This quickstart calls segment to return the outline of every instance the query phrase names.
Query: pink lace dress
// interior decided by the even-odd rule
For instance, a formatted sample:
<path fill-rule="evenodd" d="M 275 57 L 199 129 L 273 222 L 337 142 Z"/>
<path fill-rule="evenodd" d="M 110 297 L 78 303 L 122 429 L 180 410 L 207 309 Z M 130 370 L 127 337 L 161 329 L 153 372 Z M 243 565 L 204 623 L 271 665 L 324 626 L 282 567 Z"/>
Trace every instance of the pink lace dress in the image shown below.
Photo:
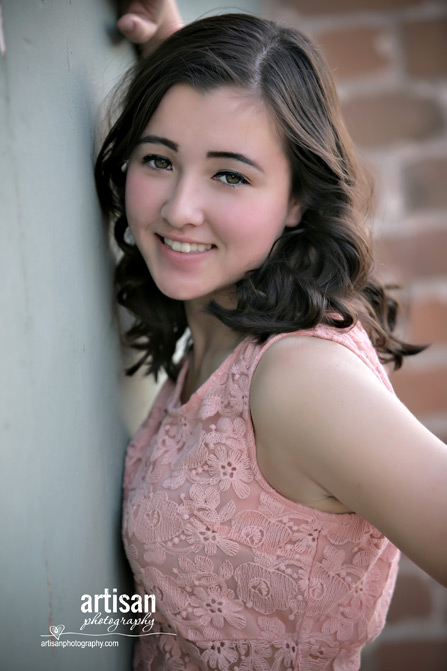
<path fill-rule="evenodd" d="M 266 349 L 285 334 L 269 339 L 263 347 L 246 338 L 185 404 L 179 401 L 188 363 L 184 364 L 176 384 L 166 381 L 152 410 L 128 447 L 125 470 L 123 531 L 125 546 L 139 592 L 156 595 L 155 633 L 137 638 L 134 666 L 137 671 L 192 671 L 214 669 L 221 671 L 358 671 L 362 646 L 377 636 L 383 627 L 396 576 L 399 552 L 376 528 L 355 513 L 337 514 L 322 512 L 285 499 L 268 484 L 257 467 L 254 434 L 249 411 L 249 391 L 254 370 Z M 392 393 L 388 379 L 364 330 L 358 325 L 346 332 L 323 326 L 299 334 L 335 340 L 355 352 Z"/>

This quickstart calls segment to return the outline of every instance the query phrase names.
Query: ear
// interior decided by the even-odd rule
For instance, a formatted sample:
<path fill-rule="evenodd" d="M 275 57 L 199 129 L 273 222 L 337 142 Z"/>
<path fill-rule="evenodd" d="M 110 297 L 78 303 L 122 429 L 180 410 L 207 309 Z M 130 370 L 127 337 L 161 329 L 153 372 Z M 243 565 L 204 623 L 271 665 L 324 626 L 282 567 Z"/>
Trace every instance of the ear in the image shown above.
<path fill-rule="evenodd" d="M 299 225 L 301 218 L 302 214 L 301 205 L 298 201 L 291 201 L 286 218 L 285 227 L 289 228 L 293 228 Z"/>

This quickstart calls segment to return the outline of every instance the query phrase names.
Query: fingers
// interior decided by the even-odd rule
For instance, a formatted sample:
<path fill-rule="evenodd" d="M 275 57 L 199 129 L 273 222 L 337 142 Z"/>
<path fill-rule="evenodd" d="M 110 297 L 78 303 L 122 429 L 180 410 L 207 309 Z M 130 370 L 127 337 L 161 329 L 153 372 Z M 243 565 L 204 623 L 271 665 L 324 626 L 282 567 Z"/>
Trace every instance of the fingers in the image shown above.
<path fill-rule="evenodd" d="M 139 54 L 144 57 L 151 53 L 162 42 L 182 26 L 182 20 L 175 0 L 122 0 L 121 7 L 124 12 L 117 24 L 118 29 L 128 40 L 138 45 Z"/>
<path fill-rule="evenodd" d="M 144 44 L 152 39 L 157 30 L 157 26 L 154 22 L 144 19 L 137 15 L 128 13 L 123 15 L 117 22 L 117 27 L 124 36 L 132 42 L 139 44 Z"/>

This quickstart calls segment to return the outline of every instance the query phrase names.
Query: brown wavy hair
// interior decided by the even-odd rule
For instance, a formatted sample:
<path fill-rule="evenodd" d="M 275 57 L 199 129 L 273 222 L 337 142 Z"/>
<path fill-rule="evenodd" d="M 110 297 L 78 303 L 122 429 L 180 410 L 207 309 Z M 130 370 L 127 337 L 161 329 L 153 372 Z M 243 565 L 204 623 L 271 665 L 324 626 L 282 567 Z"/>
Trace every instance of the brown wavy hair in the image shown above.
<path fill-rule="evenodd" d="M 303 34 L 270 21 L 243 14 L 226 14 L 193 22 L 175 33 L 146 58 L 137 63 L 127 76 L 121 114 L 109 132 L 99 153 L 95 171 L 97 189 L 101 205 L 109 220 L 114 221 L 114 235 L 122 254 L 116 268 L 115 281 L 117 301 L 133 315 L 133 323 L 124 336 L 125 342 L 142 353 L 137 363 L 126 371 L 131 374 L 146 363 L 148 373 L 156 374 L 163 368 L 173 380 L 179 370 L 172 360 L 177 343 L 187 328 L 183 303 L 166 297 L 157 288 L 137 247 L 126 243 L 123 235 L 127 227 L 124 197 L 125 175 L 121 170 L 166 92 L 176 83 L 187 83 L 203 93 L 224 86 L 238 86 L 263 101 L 276 120 L 292 172 L 292 194 L 302 205 L 302 218 L 298 228 L 287 229 L 275 243 L 262 266 L 247 273 L 236 285 L 238 301 L 236 309 L 225 309 L 212 300 L 206 309 L 234 331 L 262 342 L 274 334 L 308 328 L 323 323 L 344 329 L 361 320 L 382 360 L 400 367 L 404 356 L 418 353 L 423 347 L 406 344 L 393 335 L 399 304 L 372 275 L 373 264 L 372 245 L 366 222 L 366 210 L 362 205 L 362 181 L 353 149 L 341 117 L 335 87 L 327 65 L 318 48 Z"/>

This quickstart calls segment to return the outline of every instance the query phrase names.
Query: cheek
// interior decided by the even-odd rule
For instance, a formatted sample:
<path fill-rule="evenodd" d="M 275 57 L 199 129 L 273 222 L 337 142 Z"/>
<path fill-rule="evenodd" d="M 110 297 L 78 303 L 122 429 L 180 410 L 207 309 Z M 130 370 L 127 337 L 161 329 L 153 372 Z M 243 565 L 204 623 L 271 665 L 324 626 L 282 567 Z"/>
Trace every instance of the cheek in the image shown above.
<path fill-rule="evenodd" d="M 264 248 L 266 244 L 271 246 L 284 230 L 287 211 L 287 198 L 282 199 L 264 198 L 256 198 L 233 207 L 229 206 L 225 210 L 225 216 L 221 227 L 223 236 L 244 242 L 249 240 L 254 249 Z"/>
<path fill-rule="evenodd" d="M 129 224 L 137 225 L 145 221 L 156 210 L 157 204 L 154 192 L 147 186 L 147 181 L 136 175 L 129 174 L 126 181 L 125 196 L 125 204 L 126 214 Z"/>

